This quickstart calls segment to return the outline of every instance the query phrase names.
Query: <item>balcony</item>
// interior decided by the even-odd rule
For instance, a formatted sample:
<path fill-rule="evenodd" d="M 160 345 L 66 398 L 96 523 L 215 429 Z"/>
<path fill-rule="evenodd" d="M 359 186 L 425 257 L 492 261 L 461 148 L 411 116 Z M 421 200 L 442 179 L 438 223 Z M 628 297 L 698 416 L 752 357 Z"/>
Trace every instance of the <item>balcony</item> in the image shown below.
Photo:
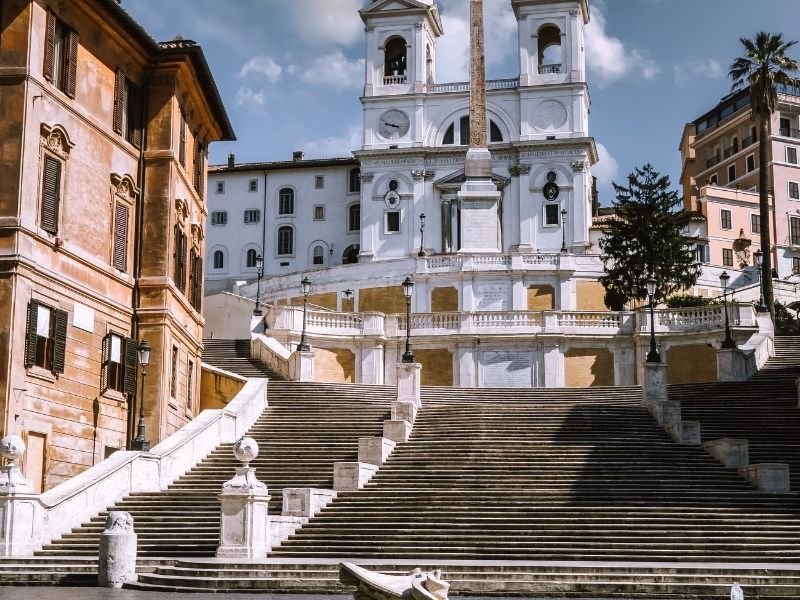
<path fill-rule="evenodd" d="M 454 83 L 431 84 L 426 84 L 426 93 L 433 93 L 468 92 L 470 87 L 469 82 L 452 82 Z M 491 80 L 486 82 L 486 90 L 515 89 L 519 86 L 519 78 L 507 78 L 509 79 Z"/>
<path fill-rule="evenodd" d="M 781 127 L 779 131 L 781 136 L 794 138 L 796 139 L 800 139 L 800 130 L 792 128 Z"/>
<path fill-rule="evenodd" d="M 748 136 L 742 140 L 742 149 L 744 149 L 756 143 L 756 141 L 757 141 L 755 136 Z"/>
<path fill-rule="evenodd" d="M 721 162 L 721 159 L 720 155 L 716 155 L 706 160 L 706 168 L 710 168 L 716 165 Z"/>
<path fill-rule="evenodd" d="M 726 159 L 730 157 L 739 152 L 739 150 L 738 146 L 730 146 L 732 147 L 725 148 L 723 151 L 723 158 Z"/>
<path fill-rule="evenodd" d="M 561 70 L 562 64 L 545 64 L 543 65 L 539 65 L 538 70 L 539 74 L 561 74 Z"/>
<path fill-rule="evenodd" d="M 383 81 L 383 85 L 403 85 L 407 83 L 407 79 L 406 75 L 393 75 L 389 76 L 384 76 Z"/>

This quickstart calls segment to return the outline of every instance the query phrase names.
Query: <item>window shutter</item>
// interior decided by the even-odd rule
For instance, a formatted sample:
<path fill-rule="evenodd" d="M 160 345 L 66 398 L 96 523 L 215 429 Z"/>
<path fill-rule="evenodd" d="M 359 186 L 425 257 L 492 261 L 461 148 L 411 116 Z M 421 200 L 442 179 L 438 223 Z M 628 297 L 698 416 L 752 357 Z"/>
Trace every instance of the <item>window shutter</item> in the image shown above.
<path fill-rule="evenodd" d="M 195 261 L 195 299 L 193 303 L 193 306 L 198 313 L 201 312 L 203 292 L 203 258 L 199 256 L 196 256 Z"/>
<path fill-rule="evenodd" d="M 103 394 L 108 388 L 108 373 L 110 353 L 110 334 L 108 334 L 102 338 L 102 345 L 101 380 L 100 389 Z"/>
<path fill-rule="evenodd" d="M 121 202 L 117 202 L 116 207 L 114 234 L 113 267 L 123 272 L 126 272 L 127 262 L 128 231 L 129 208 Z"/>
<path fill-rule="evenodd" d="M 181 165 L 185 168 L 186 164 L 186 123 L 185 116 L 181 110 L 180 119 L 180 127 L 179 150 L 179 161 Z"/>
<path fill-rule="evenodd" d="M 119 68 L 116 72 L 114 94 L 113 127 L 114 132 L 118 134 L 122 134 L 123 115 L 124 103 L 124 95 L 126 82 L 126 78 L 123 72 Z"/>
<path fill-rule="evenodd" d="M 51 234 L 56 234 L 58 230 L 59 197 L 60 193 L 61 162 L 49 155 L 45 155 L 42 192 L 42 203 L 40 219 L 40 225 L 42 229 Z"/>
<path fill-rule="evenodd" d="M 204 172 L 203 157 L 204 156 L 203 149 L 203 145 L 199 143 L 195 143 L 194 164 L 194 186 L 197 193 L 200 198 L 203 198 L 203 176 Z"/>
<path fill-rule="evenodd" d="M 52 369 L 52 373 L 63 373 L 65 366 L 65 354 L 67 330 L 68 318 L 68 314 L 66 311 L 55 309 L 55 324 Z"/>
<path fill-rule="evenodd" d="M 27 324 L 27 330 L 24 361 L 25 366 L 28 367 L 34 364 L 36 359 L 36 351 L 37 341 L 36 337 L 38 314 L 38 308 L 39 304 L 36 300 L 31 300 L 28 305 Z"/>
<path fill-rule="evenodd" d="M 181 292 L 185 292 L 186 284 L 186 236 L 177 224 L 175 227 L 174 254 L 174 281 L 176 286 Z"/>
<path fill-rule="evenodd" d="M 142 148 L 143 129 L 141 104 L 143 96 L 141 87 L 129 83 L 129 95 L 128 100 L 130 116 L 129 114 L 130 137 L 129 142 L 138 149 Z"/>
<path fill-rule="evenodd" d="M 134 396 L 135 392 L 137 375 L 138 353 L 138 346 L 136 340 L 131 338 L 126 338 L 124 346 L 124 383 L 123 391 L 125 395 Z"/>
<path fill-rule="evenodd" d="M 52 11 L 48 10 L 46 14 L 46 27 L 45 36 L 44 55 L 43 74 L 46 80 L 52 83 L 54 74 L 55 43 L 56 23 L 56 18 Z"/>
<path fill-rule="evenodd" d="M 65 93 L 71 98 L 75 98 L 76 88 L 77 63 L 78 59 L 78 41 L 79 37 L 76 31 L 70 30 L 67 34 L 66 38 L 67 46 L 67 55 L 68 61 L 66 71 L 66 85 Z"/>

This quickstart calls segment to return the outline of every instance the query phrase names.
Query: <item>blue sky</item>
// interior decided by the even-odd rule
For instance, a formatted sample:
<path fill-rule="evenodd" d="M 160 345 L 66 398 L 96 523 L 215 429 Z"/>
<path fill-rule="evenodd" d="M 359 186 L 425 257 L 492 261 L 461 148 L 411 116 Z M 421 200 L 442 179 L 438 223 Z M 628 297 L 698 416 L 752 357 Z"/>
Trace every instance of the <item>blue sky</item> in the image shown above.
<path fill-rule="evenodd" d="M 357 13 L 366 0 L 122 0 L 123 6 L 158 40 L 173 39 L 177 33 L 202 44 L 237 134 L 238 142 L 212 144 L 210 162 L 222 163 L 231 151 L 240 162 L 288 160 L 293 150 L 303 149 L 308 157 L 343 156 L 360 145 L 364 43 L 363 25 Z M 590 0 L 592 16 L 586 40 L 588 75 L 592 104 L 589 130 L 598 143 L 602 160 L 593 168 L 600 181 L 601 203 L 608 205 L 613 199 L 610 180 L 622 181 L 634 167 L 649 162 L 677 183 L 680 172 L 678 145 L 684 123 L 701 115 L 730 90 L 728 66 L 741 52 L 740 36 L 752 37 L 758 31 L 782 32 L 786 40 L 800 37 L 800 0 Z M 438 47 L 436 79 L 440 82 L 467 80 L 468 0 L 438 0 L 445 30 Z M 510 0 L 485 0 L 487 30 L 486 57 L 488 78 L 515 77 L 518 73 L 516 27 Z M 792 55 L 800 60 L 800 43 Z"/>

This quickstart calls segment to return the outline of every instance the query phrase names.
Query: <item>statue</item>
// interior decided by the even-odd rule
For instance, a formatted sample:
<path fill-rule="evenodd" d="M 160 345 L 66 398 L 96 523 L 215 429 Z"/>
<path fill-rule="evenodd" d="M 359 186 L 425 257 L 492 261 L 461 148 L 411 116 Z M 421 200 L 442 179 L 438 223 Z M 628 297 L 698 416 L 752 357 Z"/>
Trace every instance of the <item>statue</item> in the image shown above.
<path fill-rule="evenodd" d="M 340 564 L 339 581 L 345 585 L 353 586 L 357 588 L 354 594 L 354 600 L 447 600 L 450 585 L 441 579 L 442 574 L 440 570 L 423 573 L 420 568 L 414 569 L 409 575 L 401 576 L 388 575 L 367 570 L 354 564 L 346 562 Z"/>

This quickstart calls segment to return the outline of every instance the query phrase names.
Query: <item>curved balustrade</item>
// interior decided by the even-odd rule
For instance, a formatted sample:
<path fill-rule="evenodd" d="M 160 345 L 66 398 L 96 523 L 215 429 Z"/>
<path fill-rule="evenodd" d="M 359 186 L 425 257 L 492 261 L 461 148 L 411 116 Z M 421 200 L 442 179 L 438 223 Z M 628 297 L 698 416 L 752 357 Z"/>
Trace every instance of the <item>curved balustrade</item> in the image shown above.
<path fill-rule="evenodd" d="M 618 330 L 623 328 L 626 313 L 606 312 L 557 312 L 556 317 L 558 327 L 583 327 L 607 329 L 610 328 Z"/>

